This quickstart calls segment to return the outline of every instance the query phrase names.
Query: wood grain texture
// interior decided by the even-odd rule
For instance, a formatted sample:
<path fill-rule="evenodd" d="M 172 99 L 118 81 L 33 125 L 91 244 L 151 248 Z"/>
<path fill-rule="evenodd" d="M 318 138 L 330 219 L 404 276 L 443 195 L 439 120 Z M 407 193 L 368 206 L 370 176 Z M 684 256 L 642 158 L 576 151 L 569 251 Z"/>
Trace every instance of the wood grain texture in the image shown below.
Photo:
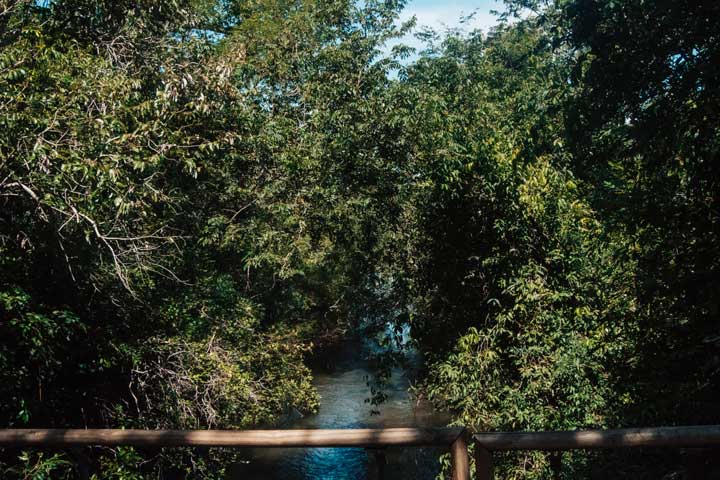
<path fill-rule="evenodd" d="M 474 435 L 474 440 L 488 450 L 558 450 L 608 448 L 649 447 L 696 447 L 720 445 L 720 425 L 667 427 L 628 429 L 549 432 L 511 432 L 479 433 Z"/>
<path fill-rule="evenodd" d="M 47 445 L 60 446 L 95 445 L 116 446 L 120 445 L 141 446 L 195 446 L 218 447 L 373 447 L 396 446 L 450 446 L 460 435 L 463 428 L 445 428 L 431 429 L 409 428 L 388 428 L 386 429 L 336 429 L 314 430 L 131 430 L 105 429 L 8 429 L 0 430 L 0 446 L 42 446 Z"/>
<path fill-rule="evenodd" d="M 452 478 L 454 480 L 470 480 L 470 473 L 467 438 L 467 436 L 464 432 L 451 444 Z"/>
<path fill-rule="evenodd" d="M 494 480 L 493 464 L 492 453 L 488 450 L 476 442 L 474 446 L 475 470 L 475 476 L 476 480 Z"/>

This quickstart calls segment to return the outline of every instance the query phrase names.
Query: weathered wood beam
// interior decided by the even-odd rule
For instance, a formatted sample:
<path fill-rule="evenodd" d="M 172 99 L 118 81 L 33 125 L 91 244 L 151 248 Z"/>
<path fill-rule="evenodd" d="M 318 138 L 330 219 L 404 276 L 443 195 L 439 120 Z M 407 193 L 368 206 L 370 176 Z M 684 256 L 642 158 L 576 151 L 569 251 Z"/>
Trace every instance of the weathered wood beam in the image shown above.
<path fill-rule="evenodd" d="M 476 480 L 494 480 L 493 462 L 492 453 L 488 450 L 476 442 L 474 446 L 475 470 L 475 476 Z"/>
<path fill-rule="evenodd" d="M 470 473 L 467 438 L 469 436 L 463 431 L 450 446 L 452 467 L 452 480 L 470 480 Z"/>
<path fill-rule="evenodd" d="M 474 435 L 474 440 L 488 450 L 557 450 L 609 448 L 646 447 L 698 447 L 720 445 L 720 425 L 697 426 L 640 428 L 609 430 L 564 431 L 554 432 L 505 432 L 479 433 Z"/>
<path fill-rule="evenodd" d="M 117 446 L 121 445 L 153 447 L 166 446 L 245 447 L 367 447 L 404 446 L 449 446 L 462 434 L 463 428 L 440 428 L 434 429 L 412 428 L 389 428 L 385 429 L 335 429 L 313 430 L 137 430 L 99 429 L 0 429 L 0 446 L 67 446 L 94 445 Z"/>

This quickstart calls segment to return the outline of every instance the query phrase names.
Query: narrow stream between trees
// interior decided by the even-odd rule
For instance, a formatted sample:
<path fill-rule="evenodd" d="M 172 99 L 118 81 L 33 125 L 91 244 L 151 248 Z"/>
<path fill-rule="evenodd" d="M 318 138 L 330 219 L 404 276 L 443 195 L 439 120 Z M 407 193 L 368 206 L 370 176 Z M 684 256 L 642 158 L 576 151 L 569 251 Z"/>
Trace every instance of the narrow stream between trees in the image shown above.
<path fill-rule="evenodd" d="M 327 355 L 329 366 L 314 368 L 314 383 L 321 397 L 319 412 L 287 423 L 283 428 L 304 428 L 309 429 L 338 428 L 421 427 L 446 426 L 449 416 L 436 411 L 425 401 L 418 401 L 409 395 L 408 388 L 419 361 L 418 357 L 410 358 L 408 370 L 394 369 L 389 385 L 383 390 L 388 399 L 380 405 L 372 405 L 367 401 L 371 395 L 370 388 L 367 383 L 372 373 L 367 357 L 372 348 L 370 341 L 347 341 Z M 248 464 L 236 465 L 230 479 L 277 479 L 290 480 L 311 479 L 334 480 L 355 479 L 360 480 L 377 478 L 377 467 L 374 454 L 361 448 L 300 448 L 294 449 L 253 449 Z M 444 452 L 441 448 L 389 448 L 385 450 L 387 464 L 384 469 L 384 478 L 388 480 L 404 478 L 434 479 L 439 470 L 438 456 Z"/>

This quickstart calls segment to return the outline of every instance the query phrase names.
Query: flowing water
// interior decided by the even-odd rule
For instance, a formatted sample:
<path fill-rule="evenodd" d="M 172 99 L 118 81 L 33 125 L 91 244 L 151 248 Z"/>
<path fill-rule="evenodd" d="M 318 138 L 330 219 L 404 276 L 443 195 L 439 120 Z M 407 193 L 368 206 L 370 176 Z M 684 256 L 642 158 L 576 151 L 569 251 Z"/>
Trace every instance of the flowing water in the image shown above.
<path fill-rule="evenodd" d="M 285 428 L 311 429 L 334 428 L 422 427 L 445 426 L 448 421 L 448 416 L 434 411 L 427 402 L 418 401 L 407 394 L 413 374 L 413 364 L 417 365 L 419 359 L 413 358 L 408 370 L 394 369 L 389 385 L 382 390 L 388 397 L 380 406 L 367 403 L 371 393 L 367 383 L 371 375 L 367 357 L 372 348 L 369 342 L 353 341 L 344 344 L 327 357 L 333 360 L 331 367 L 315 368 L 314 383 L 321 397 L 321 402 L 318 414 L 296 419 L 288 423 Z M 368 479 L 377 478 L 378 465 L 374 454 L 361 448 L 299 448 L 295 449 L 257 449 L 250 452 L 248 464 L 235 466 L 231 479 L 275 479 L 292 480 L 319 479 L 323 480 Z M 443 453 L 442 449 L 409 447 L 405 448 L 389 448 L 385 450 L 386 463 L 383 478 L 390 480 L 402 478 L 433 479 L 439 471 L 438 456 Z"/>

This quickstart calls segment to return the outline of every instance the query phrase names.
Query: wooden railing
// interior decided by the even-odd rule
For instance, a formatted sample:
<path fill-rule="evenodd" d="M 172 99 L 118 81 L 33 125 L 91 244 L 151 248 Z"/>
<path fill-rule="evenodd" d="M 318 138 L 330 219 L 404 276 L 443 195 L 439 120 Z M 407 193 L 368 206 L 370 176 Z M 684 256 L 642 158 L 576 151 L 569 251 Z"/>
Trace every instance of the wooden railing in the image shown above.
<path fill-rule="evenodd" d="M 467 441 L 469 437 L 464 428 L 440 428 L 432 429 L 410 428 L 387 428 L 382 429 L 266 430 L 128 430 L 106 429 L 0 429 L 0 446 L 61 447 L 71 447 L 100 445 L 107 446 L 168 447 L 250 447 L 279 448 L 302 447 L 362 447 L 370 449 L 382 449 L 386 447 L 450 447 L 453 470 L 453 480 L 470 480 Z"/>
<path fill-rule="evenodd" d="M 152 430 L 80 429 L 0 429 L 0 447 L 71 447 L 100 445 L 107 446 L 168 447 L 252 447 L 279 448 L 302 447 L 362 447 L 370 449 L 382 449 L 386 447 L 450 447 L 453 480 L 470 480 L 468 442 L 474 442 L 476 480 L 489 480 L 493 478 L 493 452 L 515 450 L 542 450 L 555 452 L 576 449 L 604 449 L 638 447 L 700 448 L 720 445 L 720 425 L 705 426 L 551 432 L 505 432 L 469 434 L 465 428 L 438 428 L 432 429 L 410 428 L 306 430 Z"/>
<path fill-rule="evenodd" d="M 558 452 L 577 449 L 607 449 L 641 447 L 660 447 L 693 448 L 711 447 L 720 445 L 720 425 L 665 427 L 607 430 L 594 430 L 551 432 L 508 432 L 478 433 L 473 435 L 476 470 L 476 480 L 491 480 L 493 476 L 493 463 L 492 452 L 497 451 L 526 450 L 541 450 Z M 553 457 L 555 470 L 559 472 L 561 457 L 557 455 Z"/>

